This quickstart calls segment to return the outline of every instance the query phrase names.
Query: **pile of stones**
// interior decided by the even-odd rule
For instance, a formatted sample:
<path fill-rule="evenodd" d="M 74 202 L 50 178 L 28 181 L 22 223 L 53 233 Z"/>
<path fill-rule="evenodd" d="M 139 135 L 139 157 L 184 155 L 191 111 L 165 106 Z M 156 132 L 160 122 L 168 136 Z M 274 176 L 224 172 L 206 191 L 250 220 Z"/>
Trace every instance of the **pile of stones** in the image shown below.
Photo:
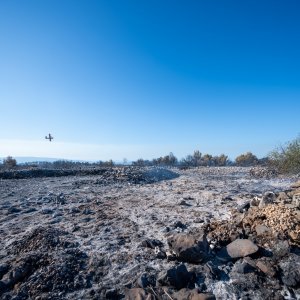
<path fill-rule="evenodd" d="M 107 169 L 102 175 L 98 177 L 95 183 L 98 184 L 103 184 L 122 183 L 141 184 L 145 184 L 154 183 L 163 180 L 168 180 L 173 179 L 179 176 L 176 172 L 165 168 L 153 167 L 123 167 L 121 168 L 115 168 Z"/>
<path fill-rule="evenodd" d="M 276 169 L 267 167 L 252 167 L 249 172 L 251 177 L 258 179 L 269 179 L 274 178 L 278 176 L 278 172 Z"/>

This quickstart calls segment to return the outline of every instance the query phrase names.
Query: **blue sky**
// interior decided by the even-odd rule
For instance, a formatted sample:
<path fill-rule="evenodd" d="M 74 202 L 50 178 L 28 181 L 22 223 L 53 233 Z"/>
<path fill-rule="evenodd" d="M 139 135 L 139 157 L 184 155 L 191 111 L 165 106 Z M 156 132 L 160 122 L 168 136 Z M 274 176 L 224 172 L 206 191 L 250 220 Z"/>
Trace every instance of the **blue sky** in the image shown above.
<path fill-rule="evenodd" d="M 294 138 L 300 133 L 300 20 L 299 16 L 300 4 L 299 0 L 241 1 L 161 1 L 87 1 L 65 0 L 21 1 L 1 0 L 0 5 L 0 133 L 0 155 L 60 157 L 74 159 L 123 159 L 152 158 L 173 151 L 178 157 L 182 157 L 196 149 L 214 154 L 226 153 L 232 158 L 245 151 L 251 151 L 262 157 L 279 144 Z M 43 138 L 50 131 L 56 139 L 51 144 Z"/>

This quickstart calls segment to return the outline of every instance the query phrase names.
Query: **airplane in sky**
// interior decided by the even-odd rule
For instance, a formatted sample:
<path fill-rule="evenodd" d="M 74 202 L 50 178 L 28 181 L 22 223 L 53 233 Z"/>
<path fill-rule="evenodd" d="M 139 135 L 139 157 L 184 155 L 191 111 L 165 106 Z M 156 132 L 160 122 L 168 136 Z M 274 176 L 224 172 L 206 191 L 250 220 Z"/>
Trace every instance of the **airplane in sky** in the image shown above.
<path fill-rule="evenodd" d="M 54 140 L 54 137 L 49 133 L 48 136 L 45 136 L 45 139 L 47 139 L 51 142 L 53 138 Z"/>

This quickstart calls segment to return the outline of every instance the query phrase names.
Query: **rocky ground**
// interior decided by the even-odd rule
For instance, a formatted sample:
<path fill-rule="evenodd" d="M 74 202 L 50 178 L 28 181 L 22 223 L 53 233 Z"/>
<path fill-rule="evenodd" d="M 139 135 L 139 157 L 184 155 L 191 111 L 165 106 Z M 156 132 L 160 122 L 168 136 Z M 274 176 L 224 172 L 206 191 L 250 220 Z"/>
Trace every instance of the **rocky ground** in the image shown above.
<path fill-rule="evenodd" d="M 149 168 L 117 168 L 81 173 L 59 173 L 59 177 L 40 172 L 26 174 L 2 175 L 0 182 L 0 299 L 172 299 L 176 300 L 219 299 L 300 299 L 300 213 L 299 209 L 300 195 L 300 185 L 296 178 L 283 178 L 272 172 L 233 167 L 211 168 L 204 167 L 185 170 Z"/>

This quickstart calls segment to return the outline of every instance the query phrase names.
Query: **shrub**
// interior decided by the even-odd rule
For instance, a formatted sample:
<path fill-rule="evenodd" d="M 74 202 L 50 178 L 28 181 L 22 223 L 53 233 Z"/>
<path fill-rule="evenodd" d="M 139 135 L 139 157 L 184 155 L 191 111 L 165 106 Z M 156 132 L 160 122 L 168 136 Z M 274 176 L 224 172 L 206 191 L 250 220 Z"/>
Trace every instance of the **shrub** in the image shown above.
<path fill-rule="evenodd" d="M 9 156 L 4 159 L 3 160 L 3 164 L 4 168 L 6 168 L 10 169 L 16 167 L 17 163 L 16 159 L 12 158 L 14 157 Z"/>
<path fill-rule="evenodd" d="M 300 136 L 297 138 L 289 142 L 285 145 L 279 147 L 273 151 L 269 154 L 269 165 L 278 169 L 279 172 L 284 173 L 299 173 L 300 171 Z"/>
<path fill-rule="evenodd" d="M 222 154 L 219 156 L 215 156 L 213 159 L 215 166 L 225 166 L 229 163 L 228 156 L 224 155 L 226 154 Z"/>
<path fill-rule="evenodd" d="M 240 156 L 236 157 L 235 161 L 238 166 L 250 166 L 257 165 L 258 163 L 258 159 L 255 155 L 250 152 L 247 152 L 247 153 L 239 155 Z"/>

